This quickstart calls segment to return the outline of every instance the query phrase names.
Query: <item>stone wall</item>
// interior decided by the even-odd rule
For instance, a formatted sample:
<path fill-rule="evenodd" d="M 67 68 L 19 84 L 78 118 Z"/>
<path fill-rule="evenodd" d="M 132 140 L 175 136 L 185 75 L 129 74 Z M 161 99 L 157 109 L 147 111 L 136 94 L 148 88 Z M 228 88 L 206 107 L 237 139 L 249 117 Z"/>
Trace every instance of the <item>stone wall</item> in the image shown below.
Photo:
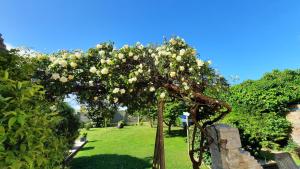
<path fill-rule="evenodd" d="M 295 141 L 299 146 L 300 144 L 300 104 L 296 104 L 296 105 L 291 106 L 291 111 L 288 113 L 286 117 L 287 117 L 288 121 L 290 121 L 292 124 L 293 129 L 291 135 L 291 136 L 294 142 Z"/>
<path fill-rule="evenodd" d="M 212 169 L 262 169 L 261 165 L 255 160 L 253 156 L 250 155 L 250 153 L 241 149 L 241 144 L 239 132 L 237 128 L 233 128 L 227 125 L 223 125 L 221 124 L 219 125 L 211 126 L 207 128 L 208 133 L 212 138 L 214 143 L 210 144 L 210 151 L 212 158 Z"/>

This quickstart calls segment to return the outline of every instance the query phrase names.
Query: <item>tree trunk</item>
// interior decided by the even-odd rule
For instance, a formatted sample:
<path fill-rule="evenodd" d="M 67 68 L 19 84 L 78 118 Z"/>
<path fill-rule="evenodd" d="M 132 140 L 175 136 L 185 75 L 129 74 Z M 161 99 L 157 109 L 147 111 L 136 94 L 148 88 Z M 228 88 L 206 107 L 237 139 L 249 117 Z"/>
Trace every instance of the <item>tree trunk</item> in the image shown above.
<path fill-rule="evenodd" d="M 163 118 L 164 102 L 163 100 L 159 100 L 158 105 L 158 121 L 156 138 L 155 145 L 154 155 L 153 160 L 153 164 L 152 168 L 155 169 L 165 169 L 165 162 L 164 145 L 163 127 Z"/>
<path fill-rule="evenodd" d="M 193 164 L 193 169 L 200 169 L 200 166 L 195 164 Z"/>
<path fill-rule="evenodd" d="M 104 128 L 108 127 L 107 126 L 107 118 L 104 118 Z"/>

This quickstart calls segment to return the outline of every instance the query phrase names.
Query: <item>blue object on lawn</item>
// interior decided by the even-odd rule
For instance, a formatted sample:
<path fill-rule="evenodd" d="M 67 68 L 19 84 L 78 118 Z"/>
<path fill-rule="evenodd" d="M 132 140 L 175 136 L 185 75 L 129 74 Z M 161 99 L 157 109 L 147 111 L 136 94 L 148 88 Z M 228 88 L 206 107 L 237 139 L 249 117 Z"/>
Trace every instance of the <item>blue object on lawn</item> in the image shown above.
<path fill-rule="evenodd" d="M 187 124 L 186 121 L 187 123 L 186 119 L 188 118 L 184 115 L 180 115 L 180 119 L 182 124 L 182 127 L 185 128 Z M 193 123 L 191 119 L 189 119 L 189 126 L 192 125 L 193 125 Z"/>

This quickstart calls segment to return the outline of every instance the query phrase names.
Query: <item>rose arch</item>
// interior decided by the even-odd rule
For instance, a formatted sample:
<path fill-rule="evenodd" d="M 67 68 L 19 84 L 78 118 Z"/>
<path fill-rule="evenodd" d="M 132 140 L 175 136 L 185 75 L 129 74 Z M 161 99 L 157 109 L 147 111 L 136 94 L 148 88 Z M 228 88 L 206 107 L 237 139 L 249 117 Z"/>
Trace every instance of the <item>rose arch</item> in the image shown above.
<path fill-rule="evenodd" d="M 206 133 L 205 128 L 210 125 L 223 118 L 232 109 L 225 102 L 221 101 L 221 94 L 228 86 L 224 78 L 220 75 L 210 66 L 211 62 L 199 59 L 196 50 L 188 45 L 184 40 L 178 37 L 174 37 L 169 40 L 165 40 L 161 45 L 150 45 L 144 46 L 140 43 L 130 46 L 125 44 L 122 48 L 116 49 L 113 43 L 101 43 L 85 52 L 81 51 L 61 51 L 57 53 L 49 55 L 42 55 L 38 57 L 39 63 L 39 68 L 35 78 L 45 86 L 47 96 L 51 99 L 59 99 L 68 94 L 75 94 L 80 102 L 85 104 L 99 106 L 106 104 L 110 104 L 118 106 L 127 106 L 130 110 L 145 105 L 154 104 L 158 104 L 158 126 L 153 163 L 153 168 L 164 168 L 164 158 L 162 128 L 162 116 L 165 98 L 174 98 L 183 100 L 189 107 L 194 126 L 192 137 L 190 153 L 190 158 L 193 164 L 193 168 L 197 169 L 201 164 L 203 153 L 207 148 L 207 145 L 212 141 Z M 200 143 L 199 147 L 195 147 L 195 142 Z M 196 132 L 200 132 L 200 137 L 196 137 Z"/>

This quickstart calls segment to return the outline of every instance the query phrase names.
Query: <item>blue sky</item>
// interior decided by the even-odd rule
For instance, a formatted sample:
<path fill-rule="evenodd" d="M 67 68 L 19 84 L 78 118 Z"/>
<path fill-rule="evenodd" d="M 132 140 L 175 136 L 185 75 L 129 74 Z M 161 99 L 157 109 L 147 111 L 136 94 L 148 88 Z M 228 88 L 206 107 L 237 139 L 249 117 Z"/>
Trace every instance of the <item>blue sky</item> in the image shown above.
<path fill-rule="evenodd" d="M 214 65 L 227 79 L 232 75 L 238 75 L 241 80 L 260 78 L 264 73 L 276 68 L 281 69 L 289 68 L 293 69 L 300 68 L 300 0 L 225 0 L 198 0 L 192 1 L 180 0 L 105 0 L 80 0 L 42 0 L 2 0 L 0 8 L 0 30 L 6 42 L 14 46 L 27 46 L 39 51 L 48 52 L 54 52 L 60 49 L 87 49 L 100 42 L 107 41 L 114 41 L 118 47 L 124 44 L 132 44 L 138 41 L 145 43 L 160 43 L 164 36 L 169 37 L 173 35 L 178 35 L 182 37 L 199 52 L 202 59 L 211 59 Z"/>

